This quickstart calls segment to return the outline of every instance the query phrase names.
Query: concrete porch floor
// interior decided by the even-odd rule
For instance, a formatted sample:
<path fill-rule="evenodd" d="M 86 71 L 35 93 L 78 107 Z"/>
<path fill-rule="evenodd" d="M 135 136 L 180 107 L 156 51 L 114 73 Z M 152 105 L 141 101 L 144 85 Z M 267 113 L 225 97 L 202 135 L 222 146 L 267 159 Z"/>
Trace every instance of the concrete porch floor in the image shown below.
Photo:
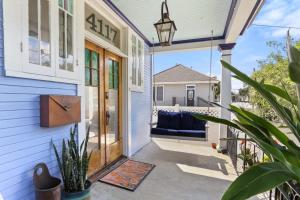
<path fill-rule="evenodd" d="M 131 159 L 151 163 L 157 165 L 154 169 L 136 190 L 135 192 L 128 191 L 123 189 L 98 182 L 93 185 L 92 194 L 92 199 L 99 200 L 193 200 L 197 199 L 202 200 L 219 200 L 226 189 L 236 177 L 235 171 L 228 156 L 218 153 L 210 147 L 200 145 L 195 141 L 184 141 L 178 140 L 153 138 L 152 142 L 146 146 Z"/>

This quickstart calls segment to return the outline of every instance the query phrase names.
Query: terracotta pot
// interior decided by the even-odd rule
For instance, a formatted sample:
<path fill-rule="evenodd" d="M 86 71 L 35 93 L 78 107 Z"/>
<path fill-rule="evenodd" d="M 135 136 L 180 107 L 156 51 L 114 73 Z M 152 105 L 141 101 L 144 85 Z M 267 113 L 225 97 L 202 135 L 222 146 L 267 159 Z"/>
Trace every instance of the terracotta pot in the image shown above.
<path fill-rule="evenodd" d="M 86 189 L 82 191 L 78 192 L 73 192 L 71 193 L 65 192 L 63 190 L 62 195 L 62 199 L 65 200 L 90 200 L 90 195 L 91 187 L 92 183 L 91 182 L 87 180 L 86 183 Z"/>
<path fill-rule="evenodd" d="M 216 143 L 211 143 L 212 148 L 215 149 L 216 149 L 217 145 Z"/>

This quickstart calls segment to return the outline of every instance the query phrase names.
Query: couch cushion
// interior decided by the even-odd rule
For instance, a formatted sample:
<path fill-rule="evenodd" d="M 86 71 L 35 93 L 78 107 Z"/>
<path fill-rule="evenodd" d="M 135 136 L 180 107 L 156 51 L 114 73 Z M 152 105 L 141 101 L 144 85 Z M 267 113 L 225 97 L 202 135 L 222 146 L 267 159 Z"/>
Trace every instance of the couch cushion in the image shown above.
<path fill-rule="evenodd" d="M 168 112 L 159 110 L 158 113 L 158 117 L 157 128 L 168 128 L 169 124 L 169 117 Z"/>
<path fill-rule="evenodd" d="M 180 127 L 181 113 L 177 112 L 170 112 L 162 111 L 158 111 L 158 119 L 157 126 L 158 128 L 175 129 L 180 129 Z"/>
<path fill-rule="evenodd" d="M 170 112 L 168 113 L 169 119 L 168 128 L 171 129 L 179 130 L 180 129 L 181 113 L 179 112 Z"/>
<path fill-rule="evenodd" d="M 190 137 L 205 138 L 206 135 L 205 131 L 199 130 L 178 130 L 176 134 L 178 136 Z"/>
<path fill-rule="evenodd" d="M 205 126 L 206 126 L 207 121 L 198 119 L 199 118 L 194 117 L 193 124 L 193 130 L 201 130 L 205 131 L 206 130 Z"/>
<path fill-rule="evenodd" d="M 185 130 L 193 130 L 193 118 L 192 113 L 188 112 L 182 112 L 181 114 L 181 118 L 180 129 Z"/>
<path fill-rule="evenodd" d="M 152 128 L 151 130 L 151 134 L 160 135 L 175 135 L 177 134 L 177 130 L 172 129 L 156 128 Z"/>
<path fill-rule="evenodd" d="M 205 138 L 206 136 L 206 135 L 205 131 L 197 130 L 176 130 L 172 129 L 156 128 L 152 128 L 151 130 L 151 134 L 157 135 L 174 136 L 190 137 L 201 138 Z"/>

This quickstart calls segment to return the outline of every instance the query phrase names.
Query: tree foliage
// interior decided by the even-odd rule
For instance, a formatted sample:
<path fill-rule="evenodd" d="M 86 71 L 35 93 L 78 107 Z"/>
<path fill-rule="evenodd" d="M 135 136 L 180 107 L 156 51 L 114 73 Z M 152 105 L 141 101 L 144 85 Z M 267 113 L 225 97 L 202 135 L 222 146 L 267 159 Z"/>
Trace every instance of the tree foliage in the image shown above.
<path fill-rule="evenodd" d="M 295 85 L 289 77 L 287 66 L 288 66 L 288 62 L 286 50 L 283 44 L 273 41 L 267 43 L 267 45 L 273 49 L 273 52 L 265 59 L 258 61 L 259 65 L 259 69 L 253 73 L 251 77 L 259 82 L 262 82 L 266 84 L 275 85 L 284 88 L 288 93 L 291 97 L 296 97 Z M 266 100 L 262 98 L 260 94 L 251 87 L 249 93 L 250 98 L 250 102 L 256 106 L 259 115 L 270 120 L 275 121 L 279 120 L 278 115 L 274 111 L 270 105 Z M 279 99 L 279 103 L 289 108 L 291 108 L 289 103 L 283 99 Z M 300 42 L 297 42 L 297 47 L 300 47 Z"/>

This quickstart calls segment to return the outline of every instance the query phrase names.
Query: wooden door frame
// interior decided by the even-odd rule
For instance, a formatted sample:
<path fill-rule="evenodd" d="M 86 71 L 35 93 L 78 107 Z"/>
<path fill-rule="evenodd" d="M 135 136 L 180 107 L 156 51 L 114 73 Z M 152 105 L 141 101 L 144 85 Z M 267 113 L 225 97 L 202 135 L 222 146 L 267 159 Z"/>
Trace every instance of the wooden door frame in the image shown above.
<path fill-rule="evenodd" d="M 98 114 L 99 122 L 98 134 L 99 132 L 98 139 L 98 145 L 100 145 L 99 152 L 97 153 L 100 153 L 100 161 L 99 166 L 100 170 L 104 167 L 106 166 L 106 158 L 105 135 L 105 131 L 103 127 L 105 127 L 104 120 L 105 119 L 104 112 L 104 105 L 100 103 L 105 101 L 104 100 L 104 65 L 105 53 L 104 49 L 93 43 L 87 40 L 85 40 L 85 49 L 87 48 L 88 49 L 96 52 L 100 54 L 99 63 L 99 71 L 98 76 L 99 80 L 98 93 Z M 91 176 L 97 173 L 98 171 L 92 173 Z M 101 139 L 104 138 L 103 140 Z"/>
<path fill-rule="evenodd" d="M 120 137 L 117 139 L 119 140 L 109 145 L 115 146 L 112 148 L 117 148 L 119 145 L 120 156 L 124 155 L 123 154 L 123 148 L 124 144 L 123 135 L 123 120 L 122 122 L 123 116 L 123 106 L 122 102 L 123 96 L 123 83 L 122 85 L 123 73 L 122 58 L 100 47 L 96 44 L 85 39 L 85 48 L 95 52 L 99 53 L 99 75 L 98 73 L 99 79 L 98 95 L 99 129 L 99 134 L 100 154 L 101 155 L 100 160 L 100 170 L 102 170 L 119 157 L 115 157 L 112 159 L 108 159 L 108 152 L 110 149 L 107 143 L 107 131 L 106 118 L 105 114 L 107 105 L 109 100 L 105 98 L 106 88 L 109 88 L 107 79 L 107 75 L 108 59 L 111 59 L 119 63 L 118 92 L 118 136 Z M 99 172 L 97 171 L 89 175 L 93 176 Z"/>
<path fill-rule="evenodd" d="M 122 111 L 123 107 L 122 103 L 123 95 L 123 88 L 122 79 L 123 75 L 122 58 L 118 56 L 107 50 L 104 51 L 105 56 L 104 54 L 105 62 L 104 60 L 105 70 L 104 79 L 106 80 L 105 85 L 105 92 L 108 92 L 109 88 L 109 73 L 108 75 L 109 69 L 109 64 L 108 59 L 111 59 L 118 62 L 119 63 L 118 76 L 119 74 L 118 81 L 118 137 L 119 135 L 118 141 L 114 142 L 115 143 L 110 144 L 111 148 L 116 148 L 118 147 L 120 152 L 118 156 L 113 157 L 113 159 L 107 158 L 107 154 L 111 152 L 107 152 L 106 153 L 106 158 L 107 164 L 109 164 L 123 155 L 123 145 L 124 147 L 123 140 L 123 120 L 123 113 Z M 109 100 L 110 99 L 105 99 L 105 109 L 109 109 L 107 107 Z M 108 132 L 108 130 L 106 125 L 106 132 Z M 110 147 L 107 147 L 109 150 L 110 151 Z"/>

